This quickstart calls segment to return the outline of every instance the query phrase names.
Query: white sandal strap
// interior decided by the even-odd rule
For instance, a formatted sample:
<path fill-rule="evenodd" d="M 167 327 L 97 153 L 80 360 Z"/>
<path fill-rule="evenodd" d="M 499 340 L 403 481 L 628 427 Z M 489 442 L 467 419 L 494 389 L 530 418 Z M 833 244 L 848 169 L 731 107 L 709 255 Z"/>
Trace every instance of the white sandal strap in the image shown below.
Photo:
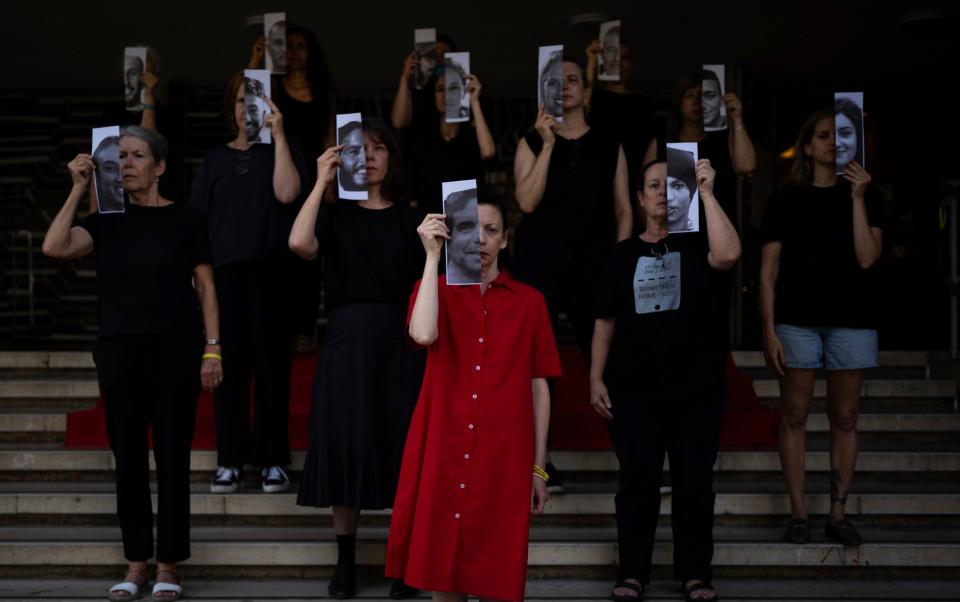
<path fill-rule="evenodd" d="M 136 583 L 130 582 L 122 582 L 116 584 L 109 589 L 108 592 L 123 591 L 129 593 L 131 597 L 139 593 L 140 593 L 140 587 Z"/>
<path fill-rule="evenodd" d="M 182 593 L 182 588 L 179 584 L 161 582 L 157 582 L 154 586 L 152 592 L 154 595 L 160 592 L 173 592 L 179 595 Z"/>

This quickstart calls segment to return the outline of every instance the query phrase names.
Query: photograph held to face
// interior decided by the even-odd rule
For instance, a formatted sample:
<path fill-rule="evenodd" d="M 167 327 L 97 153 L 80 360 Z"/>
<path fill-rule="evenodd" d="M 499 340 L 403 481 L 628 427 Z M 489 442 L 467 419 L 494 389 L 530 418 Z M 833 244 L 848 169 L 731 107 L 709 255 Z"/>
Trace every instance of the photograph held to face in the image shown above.
<path fill-rule="evenodd" d="M 271 93 L 270 72 L 266 70 L 245 69 L 244 73 L 245 83 L 244 114 L 244 127 L 247 140 L 253 143 L 259 143 L 270 144 L 272 140 L 270 128 L 266 127 L 266 115 L 271 111 L 266 99 Z"/>
<path fill-rule="evenodd" d="M 467 90 L 467 78 L 470 73 L 470 52 L 449 52 L 445 54 L 443 76 L 443 88 L 445 112 L 445 122 L 450 123 L 466 122 L 470 120 L 470 96 Z"/>
<path fill-rule="evenodd" d="M 703 124 L 705 131 L 712 131 L 725 130 L 727 126 L 726 106 L 723 100 L 724 95 L 725 65 L 703 65 L 703 76 L 701 92 L 702 96 Z"/>
<path fill-rule="evenodd" d="M 436 28 L 424 28 L 422 29 L 415 29 L 414 36 L 415 51 L 418 61 L 418 67 L 416 73 L 415 84 L 415 88 L 419 90 L 423 88 L 435 69 L 438 59 L 436 51 Z"/>
<path fill-rule="evenodd" d="M 699 232 L 699 199 L 696 172 L 696 163 L 698 159 L 698 152 L 697 143 L 667 143 L 667 230 L 672 233 L 683 232 Z"/>
<path fill-rule="evenodd" d="M 852 93 L 836 93 L 834 97 L 835 117 L 836 161 L 836 174 L 843 174 L 846 167 L 850 162 L 856 161 L 860 166 L 865 168 L 863 113 L 863 92 L 854 92 Z"/>
<path fill-rule="evenodd" d="M 126 109 L 130 111 L 140 111 L 143 107 L 141 78 L 146 68 L 147 62 L 147 47 L 127 47 L 124 51 L 124 93 Z"/>
<path fill-rule="evenodd" d="M 338 176 L 338 191 L 340 199 L 355 200 L 364 200 L 368 199 L 367 184 L 366 161 L 361 113 L 337 114 L 337 144 L 343 147 L 340 152 L 340 165 L 337 170 Z"/>
<path fill-rule="evenodd" d="M 263 15 L 264 29 L 264 35 L 267 41 L 266 64 L 266 69 L 274 74 L 285 74 L 287 70 L 287 47 L 285 18 L 285 13 L 267 13 Z"/>
<path fill-rule="evenodd" d="M 91 153 L 95 167 L 94 176 L 96 200 L 99 213 L 125 213 L 123 177 L 119 159 L 119 144 L 120 130 L 119 126 L 109 126 L 101 128 L 92 128 L 92 136 Z"/>
<path fill-rule="evenodd" d="M 543 106 L 546 113 L 554 117 L 557 122 L 562 122 L 563 118 L 563 45 L 554 45 L 552 46 L 543 46 L 539 47 L 538 92 L 538 107 Z"/>
<path fill-rule="evenodd" d="M 443 206 L 450 237 L 445 243 L 446 269 L 446 281 L 448 285 L 481 284 L 481 263 L 480 230 L 476 179 L 466 180 L 442 183 L 442 190 L 444 197 Z"/>
<path fill-rule="evenodd" d="M 599 57 L 597 78 L 602 81 L 620 81 L 620 29 L 621 22 L 618 20 L 601 23 L 599 38 L 601 42 L 601 52 Z"/>

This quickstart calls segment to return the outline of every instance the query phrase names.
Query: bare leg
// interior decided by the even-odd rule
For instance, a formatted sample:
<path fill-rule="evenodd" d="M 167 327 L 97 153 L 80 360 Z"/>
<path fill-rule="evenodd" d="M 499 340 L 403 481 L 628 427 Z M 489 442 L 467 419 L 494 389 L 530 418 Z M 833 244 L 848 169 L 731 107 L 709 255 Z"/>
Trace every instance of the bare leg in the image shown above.
<path fill-rule="evenodd" d="M 157 562 L 156 581 L 159 583 L 166 583 L 179 584 L 179 577 L 176 563 L 167 563 Z M 176 597 L 175 592 L 159 592 L 154 595 L 154 599 L 161 600 Z"/>
<path fill-rule="evenodd" d="M 131 582 L 141 587 L 148 582 L 147 569 L 147 565 L 146 561 L 130 561 L 123 582 Z M 111 590 L 111 594 L 116 597 L 129 597 L 125 591 L 117 590 Z"/>
<path fill-rule="evenodd" d="M 830 521 L 834 523 L 845 518 L 845 511 L 843 502 L 836 499 L 845 500 L 850 488 L 858 452 L 857 425 L 861 391 L 864 378 L 864 370 L 838 370 L 827 372 L 827 389 L 828 401 L 827 410 L 830 428 L 831 499 Z"/>
<path fill-rule="evenodd" d="M 352 508 L 340 506 L 333 506 L 333 521 L 336 535 L 351 535 L 356 533 L 358 528 L 359 515 L 359 511 Z"/>
<path fill-rule="evenodd" d="M 779 444 L 781 465 L 783 469 L 791 507 L 792 518 L 808 518 L 804 500 L 805 478 L 805 444 L 806 424 L 814 388 L 815 371 L 811 369 L 796 369 L 788 368 L 780 381 L 781 405 L 781 418 Z"/>

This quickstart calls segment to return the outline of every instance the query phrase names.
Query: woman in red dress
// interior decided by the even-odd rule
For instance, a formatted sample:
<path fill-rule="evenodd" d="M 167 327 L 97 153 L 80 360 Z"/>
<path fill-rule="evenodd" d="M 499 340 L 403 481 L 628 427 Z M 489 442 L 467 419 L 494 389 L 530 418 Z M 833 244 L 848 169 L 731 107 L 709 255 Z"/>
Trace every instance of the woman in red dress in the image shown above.
<path fill-rule="evenodd" d="M 461 601 L 469 594 L 485 599 L 520 600 L 524 597 L 530 513 L 540 514 L 548 498 L 546 483 L 537 473 L 545 460 L 550 404 L 546 378 L 560 375 L 560 363 L 545 303 L 540 292 L 515 280 L 498 266 L 498 255 L 506 247 L 505 212 L 493 193 L 481 189 L 478 200 L 482 284 L 478 286 L 447 286 L 445 277 L 438 277 L 438 263 L 444 239 L 450 239 L 443 215 L 430 214 L 417 229 L 427 253 L 423 276 L 413 293 L 407 322 L 411 339 L 428 350 L 424 381 L 407 437 L 387 548 L 386 574 L 421 589 L 434 591 L 434 600 Z"/>

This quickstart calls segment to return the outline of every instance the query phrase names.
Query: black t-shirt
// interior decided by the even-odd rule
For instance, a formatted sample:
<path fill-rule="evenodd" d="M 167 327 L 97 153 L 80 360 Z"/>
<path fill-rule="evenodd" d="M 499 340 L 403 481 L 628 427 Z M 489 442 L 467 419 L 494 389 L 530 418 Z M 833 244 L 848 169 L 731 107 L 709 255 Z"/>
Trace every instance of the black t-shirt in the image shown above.
<path fill-rule="evenodd" d="M 201 331 L 200 306 L 192 281 L 194 266 L 213 262 L 206 225 L 201 212 L 182 203 L 150 208 L 127 203 L 125 213 L 100 214 L 92 213 L 77 223 L 93 237 L 97 259 L 98 310 L 101 338 L 124 335 L 149 334 L 199 335 Z"/>
<path fill-rule="evenodd" d="M 619 148 L 618 140 L 592 128 L 585 134 L 574 141 L 557 135 L 549 166 L 546 185 L 540 202 L 533 213 L 525 214 L 517 230 L 517 243 L 522 244 L 538 238 L 569 239 L 602 247 L 611 246 L 616 239 L 616 227 L 614 207 L 613 182 L 617 167 Z M 535 129 L 523 137 L 535 156 L 542 150 L 542 139 Z"/>
<path fill-rule="evenodd" d="M 325 150 L 324 146 L 330 125 L 330 108 L 326 90 L 322 89 L 312 92 L 312 100 L 305 102 L 291 97 L 287 92 L 280 78 L 275 78 L 274 83 L 274 95 L 272 99 L 280 110 L 283 117 L 285 131 L 288 137 L 296 140 L 303 154 L 306 171 L 306 178 L 301 187 L 309 190 L 316 180 L 316 160 Z"/>
<path fill-rule="evenodd" d="M 321 206 L 315 230 L 321 253 L 325 255 L 325 304 L 329 311 L 350 303 L 363 302 L 382 302 L 407 304 L 415 281 L 422 275 L 425 255 L 416 230 L 425 215 L 423 211 L 403 204 L 396 204 L 381 210 L 366 209 L 351 201 L 339 201 Z"/>
<path fill-rule="evenodd" d="M 591 127 L 608 134 L 620 142 L 623 147 L 631 174 L 636 173 L 642 166 L 642 160 L 651 139 L 655 134 L 653 111 L 648 101 L 639 95 L 626 93 L 616 93 L 596 87 L 592 93 L 591 104 L 588 120 Z M 630 179 L 632 187 L 634 178 Z"/>
<path fill-rule="evenodd" d="M 216 266 L 242 261 L 289 253 L 287 242 L 290 231 L 301 201 L 286 205 L 277 201 L 273 191 L 274 145 L 255 144 L 244 152 L 225 145 L 213 149 L 208 153 L 193 191 L 191 204 L 206 212 Z M 311 189 L 299 145 L 290 139 L 289 148 L 301 180 L 301 194 Z"/>
<path fill-rule="evenodd" d="M 844 181 L 830 187 L 817 187 L 810 185 L 784 187 L 774 193 L 767 204 L 761 226 L 762 242 L 778 241 L 782 243 L 779 272 L 775 288 L 774 318 L 776 323 L 813 327 L 874 328 L 876 299 L 871 271 L 860 268 L 855 253 L 853 231 L 853 204 L 850 184 Z M 882 227 L 882 198 L 877 188 L 870 187 L 864 196 L 870 227 Z"/>
<path fill-rule="evenodd" d="M 708 265 L 706 232 L 671 234 L 653 245 L 636 237 L 620 242 L 608 258 L 597 292 L 596 314 L 598 318 L 615 320 L 615 331 L 604 377 L 613 403 L 666 399 L 695 395 L 725 397 L 725 368 L 727 351 L 724 314 L 728 305 L 716 271 Z"/>
<path fill-rule="evenodd" d="M 456 136 L 448 142 L 443 139 L 439 129 L 438 117 L 435 117 L 431 125 L 412 125 L 405 133 L 408 150 L 405 161 L 411 190 L 418 206 L 429 212 L 441 213 L 442 209 L 442 182 L 459 180 L 476 179 L 482 184 L 484 173 L 484 167 L 480 152 L 475 128 L 469 123 L 462 123 Z"/>

